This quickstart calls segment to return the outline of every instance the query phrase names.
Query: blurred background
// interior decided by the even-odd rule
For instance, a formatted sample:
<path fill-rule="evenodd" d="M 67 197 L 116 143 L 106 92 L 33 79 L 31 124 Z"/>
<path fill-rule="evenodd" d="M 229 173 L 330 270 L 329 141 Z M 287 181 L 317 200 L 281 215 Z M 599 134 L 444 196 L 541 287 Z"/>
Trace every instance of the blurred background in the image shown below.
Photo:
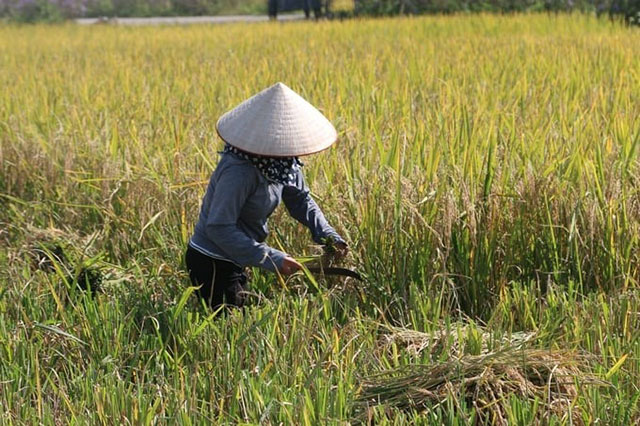
<path fill-rule="evenodd" d="M 640 0 L 0 0 L 0 19 L 24 22 L 46 21 L 53 22 L 82 17 L 106 17 L 197 16 L 211 15 L 250 14 L 254 15 L 261 14 L 311 10 L 311 17 L 344 18 L 359 16 L 390 16 L 402 14 L 441 14 L 475 12 L 497 12 L 501 13 L 546 11 L 555 13 L 576 11 L 607 15 L 613 19 L 621 19 L 630 24 L 640 24 Z"/>

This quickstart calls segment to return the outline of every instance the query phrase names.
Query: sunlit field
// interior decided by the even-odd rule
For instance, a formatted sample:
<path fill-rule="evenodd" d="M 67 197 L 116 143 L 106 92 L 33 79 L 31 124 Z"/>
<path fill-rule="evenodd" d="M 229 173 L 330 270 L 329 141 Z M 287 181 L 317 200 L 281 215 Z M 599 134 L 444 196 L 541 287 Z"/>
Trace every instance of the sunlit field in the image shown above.
<path fill-rule="evenodd" d="M 640 420 L 640 31 L 583 15 L 479 16 L 465 16 L 210 26 L 131 28 L 111 26 L 0 26 L 0 424 L 431 424 L 637 424 Z M 329 220 L 349 242 L 352 252 L 341 265 L 360 271 L 365 281 L 299 273 L 288 280 L 253 269 L 251 307 L 217 317 L 197 302 L 184 269 L 183 254 L 222 144 L 215 132 L 217 117 L 249 96 L 281 80 L 319 108 L 337 127 L 340 139 L 331 149 L 305 159 L 304 174 Z M 271 218 L 269 244 L 305 260 L 322 252 L 282 206 Z"/>

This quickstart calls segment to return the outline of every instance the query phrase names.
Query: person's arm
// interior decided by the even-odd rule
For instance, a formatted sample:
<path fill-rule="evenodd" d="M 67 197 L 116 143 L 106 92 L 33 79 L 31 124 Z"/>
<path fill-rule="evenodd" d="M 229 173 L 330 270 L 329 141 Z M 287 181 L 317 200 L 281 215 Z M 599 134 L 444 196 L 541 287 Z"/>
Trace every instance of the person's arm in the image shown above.
<path fill-rule="evenodd" d="M 223 252 L 227 258 L 242 266 L 253 266 L 260 267 L 273 272 L 282 269 L 284 259 L 288 257 L 285 253 L 258 242 L 239 229 L 237 225 L 240 213 L 247 199 L 256 190 L 258 179 L 255 173 L 248 173 L 246 169 L 241 167 L 229 167 L 221 172 L 215 184 L 215 190 L 210 204 L 205 233 Z"/>
<path fill-rule="evenodd" d="M 286 185 L 283 187 L 282 198 L 286 208 L 291 216 L 310 230 L 313 241 L 319 244 L 324 244 L 339 243 L 346 248 L 346 243 L 342 237 L 329 224 L 320 208 L 310 195 L 309 190 L 305 182 L 302 172 L 299 170 L 296 177 L 296 185 Z"/>

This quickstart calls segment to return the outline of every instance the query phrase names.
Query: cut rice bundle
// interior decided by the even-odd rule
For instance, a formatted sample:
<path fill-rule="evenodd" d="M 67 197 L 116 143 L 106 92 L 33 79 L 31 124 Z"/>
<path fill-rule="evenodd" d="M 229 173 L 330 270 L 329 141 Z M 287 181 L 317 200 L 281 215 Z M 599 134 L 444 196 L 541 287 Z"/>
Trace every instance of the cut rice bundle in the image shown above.
<path fill-rule="evenodd" d="M 510 395 L 538 402 L 542 408 L 538 413 L 542 417 L 553 413 L 561 417 L 570 416 L 573 423 L 580 423 L 580 416 L 570 410 L 571 405 L 578 396 L 578 385 L 593 384 L 602 385 L 606 383 L 589 373 L 587 358 L 568 351 L 554 351 L 535 349 L 520 349 L 508 348 L 497 352 L 473 356 L 467 355 L 443 363 L 431 365 L 417 364 L 379 373 L 364 380 L 361 393 L 357 401 L 364 414 L 369 413 L 370 407 L 380 404 L 405 410 L 433 410 L 450 397 L 459 408 L 462 399 L 468 405 L 474 406 L 482 423 L 503 425 L 507 424 Z"/>
<path fill-rule="evenodd" d="M 507 335 L 497 336 L 490 331 L 476 325 L 457 323 L 429 332 L 423 332 L 406 328 L 389 326 L 385 325 L 384 328 L 389 331 L 384 335 L 381 348 L 385 349 L 393 344 L 403 347 L 410 355 L 417 356 L 426 351 L 432 354 L 437 353 L 441 350 L 446 348 L 448 355 L 457 358 L 462 357 L 467 351 L 469 337 L 473 335 L 480 346 L 474 354 L 479 355 L 491 353 L 494 346 L 503 347 L 520 348 L 531 342 L 535 337 L 537 333 L 524 331 L 516 332 Z"/>

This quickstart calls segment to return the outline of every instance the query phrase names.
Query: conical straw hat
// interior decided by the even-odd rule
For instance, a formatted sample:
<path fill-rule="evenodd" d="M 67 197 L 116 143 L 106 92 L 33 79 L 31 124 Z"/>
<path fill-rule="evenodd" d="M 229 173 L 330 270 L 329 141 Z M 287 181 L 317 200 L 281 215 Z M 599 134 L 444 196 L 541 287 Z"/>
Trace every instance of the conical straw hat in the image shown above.
<path fill-rule="evenodd" d="M 227 143 L 243 151 L 258 155 L 278 157 L 309 155 L 326 149 L 336 141 L 337 133 L 334 127 L 322 113 L 283 83 L 277 83 L 255 95 L 221 116 L 217 123 L 218 134 Z"/>

